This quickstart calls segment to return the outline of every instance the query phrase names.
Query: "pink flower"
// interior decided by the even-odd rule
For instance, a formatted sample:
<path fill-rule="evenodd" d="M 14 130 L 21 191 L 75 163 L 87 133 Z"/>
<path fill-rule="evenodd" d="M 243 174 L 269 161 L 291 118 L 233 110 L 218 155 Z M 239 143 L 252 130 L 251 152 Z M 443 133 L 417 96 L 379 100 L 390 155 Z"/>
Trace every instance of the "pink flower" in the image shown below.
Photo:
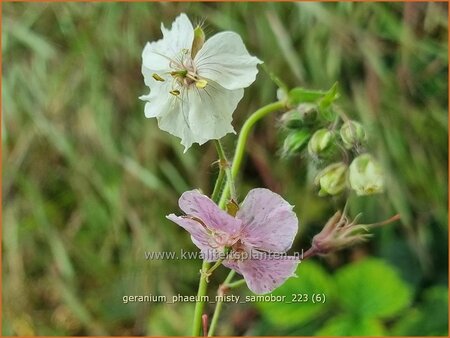
<path fill-rule="evenodd" d="M 293 276 L 299 261 L 298 257 L 284 255 L 291 246 L 298 229 L 298 220 L 290 205 L 281 196 L 266 189 L 259 188 L 251 190 L 246 197 L 235 217 L 233 217 L 221 209 L 211 200 L 206 196 L 195 190 L 185 192 L 179 199 L 179 206 L 185 212 L 186 216 L 167 215 L 167 218 L 178 224 L 190 233 L 193 242 L 201 251 L 203 258 L 209 261 L 216 261 L 223 257 L 223 264 L 228 267 L 243 275 L 250 290 L 257 294 L 262 294 L 270 292 L 281 285 L 287 279 Z M 230 248 L 226 255 L 224 253 L 226 248 Z"/>

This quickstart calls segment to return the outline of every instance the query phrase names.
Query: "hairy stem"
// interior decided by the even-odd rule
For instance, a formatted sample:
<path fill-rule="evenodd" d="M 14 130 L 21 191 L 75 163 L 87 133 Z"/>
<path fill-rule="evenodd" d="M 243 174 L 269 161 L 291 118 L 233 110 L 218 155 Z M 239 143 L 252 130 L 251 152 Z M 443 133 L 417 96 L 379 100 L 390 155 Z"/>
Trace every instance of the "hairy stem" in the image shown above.
<path fill-rule="evenodd" d="M 214 265 L 207 271 L 206 272 L 207 278 L 222 264 L 223 260 L 224 259 L 218 259 L 220 260 L 216 261 Z"/>
<path fill-rule="evenodd" d="M 202 296 L 205 296 L 207 291 L 207 279 L 206 281 L 207 276 L 204 272 L 209 269 L 210 265 L 207 261 L 203 261 L 202 266 L 200 277 L 199 286 L 197 295 L 197 299 L 194 312 L 194 319 L 192 332 L 192 336 L 199 336 L 202 324 L 202 316 L 205 303 L 198 299 L 202 299 Z"/>
<path fill-rule="evenodd" d="M 195 305 L 194 313 L 194 317 L 192 331 L 192 336 L 199 336 L 201 331 L 202 323 L 202 316 L 205 304 L 205 303 L 199 300 L 203 298 L 201 297 L 206 295 L 207 291 L 207 281 L 208 275 L 206 272 L 210 270 L 210 263 L 203 261 L 200 276 L 200 278 L 197 296 L 197 301 Z M 221 189 L 225 176 L 226 171 L 229 170 L 229 165 L 221 144 L 219 140 L 215 140 L 215 144 L 217 151 L 219 159 L 219 165 L 220 169 L 211 198 L 215 203 L 219 203 Z M 229 174 L 228 180 L 231 178 L 231 174 Z"/>
<path fill-rule="evenodd" d="M 259 109 L 252 114 L 246 121 L 241 129 L 237 143 L 236 151 L 234 156 L 232 165 L 231 170 L 231 178 L 234 180 L 239 172 L 245 151 L 245 147 L 251 131 L 256 123 L 267 115 L 273 112 L 278 111 L 285 108 L 285 102 L 279 101 L 267 105 Z M 225 205 L 228 198 L 229 198 L 231 186 L 229 181 L 227 180 L 222 196 L 220 200 L 219 206 Z"/>
<path fill-rule="evenodd" d="M 247 119 L 242 128 L 239 135 L 231 169 L 229 168 L 229 164 L 225 169 L 227 179 L 218 205 L 223 210 L 230 196 L 234 199 L 236 199 L 234 184 L 234 180 L 237 176 L 239 172 L 245 151 L 246 144 L 250 134 L 255 124 L 264 117 L 271 113 L 285 108 L 285 103 L 280 101 L 267 105 L 257 110 Z M 212 336 L 217 325 L 223 302 L 219 299 L 216 305 L 210 328 L 207 336 Z M 217 142 L 216 145 L 219 156 L 224 158 L 226 164 L 228 164 L 220 142 Z M 223 284 L 225 285 L 230 283 L 235 273 L 232 269 Z M 219 293 L 224 291 L 219 286 Z"/>
<path fill-rule="evenodd" d="M 227 179 L 218 204 L 220 208 L 224 209 L 231 192 L 232 198 L 236 199 L 234 184 L 234 180 L 239 172 L 245 151 L 245 147 L 251 131 L 256 123 L 267 115 L 271 113 L 285 108 L 285 102 L 278 101 L 267 105 L 254 112 L 245 122 L 240 132 L 237 143 L 236 149 L 231 168 L 230 167 L 222 146 L 218 139 L 215 143 L 219 158 L 221 170 L 217 181 L 213 193 L 213 199 L 216 203 L 216 199 L 220 193 L 221 181 L 224 175 L 220 173 L 224 170 Z M 202 313 L 204 308 L 204 302 L 197 301 L 194 314 L 194 322 L 192 335 L 197 336 L 200 334 Z M 217 325 L 218 320 L 222 307 L 222 303 L 219 298 L 216 306 L 208 335 L 212 335 Z M 198 293 L 198 297 L 206 295 L 207 287 L 206 274 L 202 273 L 200 279 Z M 235 272 L 231 270 L 224 284 L 228 284 L 234 276 Z M 210 264 L 204 261 L 202 267 L 202 272 L 209 271 Z"/>
<path fill-rule="evenodd" d="M 226 193 L 230 192 L 232 198 L 236 199 L 236 195 L 234 182 L 234 178 L 232 174 L 230 164 L 226 156 L 222 145 L 220 141 L 216 139 L 215 143 L 217 151 L 219 155 L 220 167 L 224 170 L 226 177 L 226 184 L 225 188 L 222 192 L 222 196 L 219 201 L 225 200 L 221 203 L 219 203 L 219 207 L 223 209 L 224 209 L 226 205 L 225 203 L 226 199 L 223 199 L 223 195 Z"/>
<path fill-rule="evenodd" d="M 213 336 L 216 328 L 221 311 L 223 303 L 222 299 L 220 298 L 219 298 L 216 303 L 216 304 L 212 320 L 211 319 L 211 324 L 208 332 L 208 336 Z M 226 285 L 230 283 L 233 278 L 235 274 L 235 270 L 230 270 L 230 271 L 224 282 L 221 286 L 219 286 L 218 292 L 217 292 L 219 296 L 223 296 L 223 290 L 222 285 Z"/>
<path fill-rule="evenodd" d="M 232 283 L 226 284 L 223 286 L 227 289 L 231 289 L 236 288 L 242 285 L 246 284 L 246 283 L 245 279 L 242 279 L 238 280 Z"/>
<path fill-rule="evenodd" d="M 213 192 L 212 193 L 211 198 L 214 202 L 218 203 L 219 199 L 220 199 L 220 195 L 224 180 L 225 176 L 225 172 L 223 168 L 219 164 L 219 173 L 217 178 L 216 181 Z"/>

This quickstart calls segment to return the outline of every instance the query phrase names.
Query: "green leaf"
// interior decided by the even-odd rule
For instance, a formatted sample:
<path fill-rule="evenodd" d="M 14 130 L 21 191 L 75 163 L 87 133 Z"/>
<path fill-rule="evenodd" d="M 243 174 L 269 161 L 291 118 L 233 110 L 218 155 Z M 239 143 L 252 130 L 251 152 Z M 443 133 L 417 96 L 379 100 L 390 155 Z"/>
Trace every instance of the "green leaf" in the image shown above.
<path fill-rule="evenodd" d="M 333 109 L 332 105 L 335 100 L 339 98 L 338 87 L 337 81 L 321 99 L 319 103 L 319 112 L 322 118 L 327 121 L 330 122 L 334 121 L 336 117 L 336 113 Z"/>
<path fill-rule="evenodd" d="M 408 336 L 414 335 L 415 336 L 448 336 L 448 289 L 442 286 L 438 286 L 428 289 L 425 293 L 423 301 L 418 308 L 414 308 L 408 311 L 394 327 L 391 334 L 395 335 Z"/>
<path fill-rule="evenodd" d="M 402 281 L 398 275 L 395 269 L 381 260 L 373 259 L 368 259 L 363 261 L 353 264 L 339 270 L 336 275 L 336 280 L 339 291 L 339 296 L 342 306 L 353 315 L 368 318 L 378 317 L 383 318 L 389 317 L 396 314 L 410 304 L 411 296 L 411 291 L 407 284 Z"/>
<path fill-rule="evenodd" d="M 320 107 L 322 108 L 326 108 L 330 106 L 335 100 L 339 98 L 338 87 L 338 82 L 334 83 L 332 87 L 327 91 L 323 97 L 320 102 Z"/>
<path fill-rule="evenodd" d="M 300 104 L 300 103 L 311 102 L 316 102 L 326 95 L 327 92 L 310 90 L 304 88 L 298 87 L 295 88 L 291 90 L 290 89 L 288 96 L 288 100 L 289 104 L 294 106 Z"/>
<path fill-rule="evenodd" d="M 334 299 L 334 287 L 329 276 L 319 264 L 312 262 L 305 262 L 300 264 L 297 269 L 298 278 L 292 278 L 279 288 L 274 291 L 271 295 L 278 296 L 286 296 L 286 302 L 258 302 L 257 306 L 261 312 L 263 319 L 276 327 L 297 327 L 305 324 L 316 318 L 328 310 Z M 313 303 L 312 298 L 314 294 L 325 294 L 325 302 L 321 303 L 317 302 Z M 308 295 L 308 301 L 300 301 L 298 295 L 304 295 Z M 302 300 L 307 299 L 302 296 Z"/>
<path fill-rule="evenodd" d="M 321 336 L 384 336 L 384 329 L 382 325 L 378 320 L 374 319 L 354 317 L 349 315 L 341 315 L 331 319 L 325 323 L 324 327 L 315 334 Z"/>

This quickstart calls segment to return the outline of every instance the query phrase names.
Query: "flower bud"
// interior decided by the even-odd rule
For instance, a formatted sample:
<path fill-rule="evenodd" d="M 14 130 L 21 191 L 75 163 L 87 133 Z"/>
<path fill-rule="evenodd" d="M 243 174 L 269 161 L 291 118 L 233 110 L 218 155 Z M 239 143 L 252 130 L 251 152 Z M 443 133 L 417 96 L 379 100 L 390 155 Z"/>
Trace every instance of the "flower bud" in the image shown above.
<path fill-rule="evenodd" d="M 312 125 L 316 122 L 318 114 L 318 108 L 317 104 L 311 103 L 304 103 L 299 105 L 298 105 L 297 109 L 300 115 L 300 117 L 302 121 L 305 125 Z"/>
<path fill-rule="evenodd" d="M 350 222 L 346 215 L 338 211 L 330 218 L 320 233 L 314 236 L 312 242 L 312 250 L 315 254 L 322 255 L 326 255 L 334 251 L 340 250 L 361 242 L 366 240 L 371 236 L 368 232 L 369 225 L 362 225 L 356 224 L 356 219 L 352 222 Z"/>
<path fill-rule="evenodd" d="M 303 127 L 303 123 L 297 110 L 294 109 L 289 111 L 282 115 L 281 120 L 281 122 L 282 126 L 288 129 L 293 130 L 300 129 Z"/>
<path fill-rule="evenodd" d="M 320 233 L 314 236 L 312 242 L 312 247 L 308 251 L 310 256 L 317 254 L 318 255 L 326 255 L 332 252 L 353 246 L 354 245 L 365 241 L 372 236 L 369 232 L 369 229 L 385 225 L 391 223 L 400 219 L 400 215 L 396 215 L 384 221 L 368 224 L 358 224 L 357 220 L 361 213 L 351 221 L 344 210 L 343 214 L 339 211 L 334 214 L 328 221 Z"/>
<path fill-rule="evenodd" d="M 355 121 L 349 120 L 342 125 L 340 130 L 340 134 L 345 148 L 350 149 L 356 146 L 363 144 L 366 140 L 366 133 L 364 127 L 359 123 Z"/>
<path fill-rule="evenodd" d="M 356 191 L 357 195 L 361 196 L 374 194 L 383 192 L 384 186 L 384 179 L 382 170 L 378 163 L 375 161 L 371 155 L 366 153 L 355 158 L 352 162 L 349 169 L 349 179 L 351 188 Z"/>
<path fill-rule="evenodd" d="M 296 108 L 289 111 L 282 116 L 281 121 L 284 127 L 288 129 L 299 129 L 305 127 L 312 126 L 315 122 L 317 118 L 317 105 L 308 103 L 298 105 Z"/>
<path fill-rule="evenodd" d="M 334 137 L 334 133 L 324 128 L 316 131 L 311 138 L 308 144 L 308 151 L 310 155 L 314 157 L 319 156 L 324 153 L 328 149 L 329 149 L 332 143 Z"/>
<path fill-rule="evenodd" d="M 315 179 L 315 184 L 320 186 L 319 196 L 332 195 L 336 195 L 342 192 L 346 188 L 347 165 L 342 162 L 334 163 L 328 166 L 319 172 Z"/>
<path fill-rule="evenodd" d="M 306 146 L 309 139 L 311 135 L 310 131 L 309 131 L 305 129 L 300 129 L 300 130 L 290 133 L 286 138 L 283 145 L 283 156 L 289 156 L 299 152 L 303 150 Z"/>

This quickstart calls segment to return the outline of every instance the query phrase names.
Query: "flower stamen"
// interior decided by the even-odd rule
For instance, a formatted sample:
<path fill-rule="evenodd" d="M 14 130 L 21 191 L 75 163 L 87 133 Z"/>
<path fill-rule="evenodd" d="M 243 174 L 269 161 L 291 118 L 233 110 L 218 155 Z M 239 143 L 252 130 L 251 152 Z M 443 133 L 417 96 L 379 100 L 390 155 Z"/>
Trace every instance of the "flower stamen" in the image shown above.
<path fill-rule="evenodd" d="M 207 81 L 203 79 L 198 79 L 200 80 L 197 80 L 195 84 L 197 88 L 202 89 L 204 89 L 206 86 L 208 82 Z"/>
<path fill-rule="evenodd" d="M 159 74 L 153 73 L 152 76 L 156 81 L 164 82 L 165 80 L 165 79 L 158 75 Z"/>
<path fill-rule="evenodd" d="M 187 76 L 188 72 L 187 70 L 177 70 L 179 71 L 174 71 L 170 72 L 170 75 L 175 78 L 179 77 L 183 77 L 182 78 Z"/>

